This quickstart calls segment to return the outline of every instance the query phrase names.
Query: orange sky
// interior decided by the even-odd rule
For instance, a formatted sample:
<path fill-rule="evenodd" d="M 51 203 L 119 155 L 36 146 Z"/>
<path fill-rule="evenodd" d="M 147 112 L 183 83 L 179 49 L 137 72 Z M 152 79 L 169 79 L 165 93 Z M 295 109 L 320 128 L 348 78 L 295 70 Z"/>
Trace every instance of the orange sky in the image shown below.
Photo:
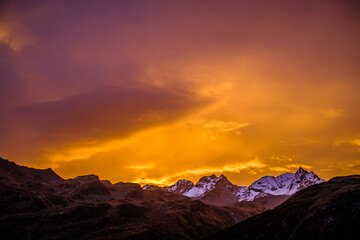
<path fill-rule="evenodd" d="M 195 181 L 204 175 L 224 173 L 234 184 L 247 185 L 264 175 L 278 175 L 286 171 L 295 171 L 300 165 L 327 180 L 336 175 L 360 174 L 360 43 L 360 5 L 355 1 L 138 1 L 5 1 L 0 6 L 0 155 L 19 164 L 41 168 L 51 167 L 64 178 L 93 173 L 113 182 L 126 181 L 163 185 L 171 184 L 182 177 Z"/>

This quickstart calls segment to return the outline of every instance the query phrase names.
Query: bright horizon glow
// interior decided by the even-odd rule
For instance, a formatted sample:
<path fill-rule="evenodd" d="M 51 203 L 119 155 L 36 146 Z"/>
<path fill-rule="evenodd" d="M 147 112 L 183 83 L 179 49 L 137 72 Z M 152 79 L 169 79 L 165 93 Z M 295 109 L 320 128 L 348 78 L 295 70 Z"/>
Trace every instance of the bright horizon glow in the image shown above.
<path fill-rule="evenodd" d="M 246 186 L 264 175 L 276 176 L 285 172 L 294 172 L 301 166 L 326 180 L 338 175 L 360 174 L 360 95 L 358 91 L 360 87 L 360 20 L 358 16 L 360 5 L 351 1 L 330 0 L 325 2 L 303 1 L 292 2 L 274 1 L 208 1 L 204 3 L 189 1 L 138 2 L 128 1 L 103 2 L 90 0 L 85 3 L 69 1 L 38 1 L 26 3 L 22 1 L 4 1 L 0 10 L 0 156 L 23 165 L 39 168 L 51 168 L 63 178 L 72 178 L 79 175 L 94 174 L 114 182 L 133 182 L 166 185 L 174 184 L 178 179 L 188 179 L 195 182 L 204 175 L 223 173 L 234 184 Z"/>

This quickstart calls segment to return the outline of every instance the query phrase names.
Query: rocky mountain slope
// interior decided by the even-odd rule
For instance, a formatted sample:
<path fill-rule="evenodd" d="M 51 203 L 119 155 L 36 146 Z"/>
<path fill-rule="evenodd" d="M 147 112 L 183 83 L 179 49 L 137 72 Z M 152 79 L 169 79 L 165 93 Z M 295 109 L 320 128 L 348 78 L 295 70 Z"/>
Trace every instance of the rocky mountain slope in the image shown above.
<path fill-rule="evenodd" d="M 0 158 L 0 239 L 7 239 L 161 239 L 202 239 L 251 216 L 255 215 L 268 209 L 267 204 L 272 201 L 258 202 L 246 202 L 224 207 L 211 206 L 185 196 L 158 189 L 153 191 L 144 191 L 140 185 L 132 183 L 119 183 L 113 184 L 108 181 L 101 180 L 95 175 L 80 176 L 76 178 L 64 180 L 50 169 L 42 170 L 24 167 Z"/>
<path fill-rule="evenodd" d="M 220 232 L 208 239 L 239 239 L 243 240 L 262 239 L 293 240 L 314 239 L 335 240 L 340 239 L 347 240 L 354 239 L 359 239 L 360 233 L 360 175 L 353 175 L 355 176 L 337 177 L 332 179 L 325 183 L 312 186 L 298 192 L 278 207 L 248 219 Z"/>
<path fill-rule="evenodd" d="M 201 178 L 197 184 L 184 180 L 166 188 L 148 187 L 144 191 L 139 184 L 121 182 L 113 184 L 94 175 L 79 176 L 73 179 L 63 179 L 50 169 L 42 170 L 24 167 L 0 158 L 0 239 L 158 239 L 206 239 L 241 239 L 358 239 L 360 232 L 360 176 L 336 177 L 325 183 L 313 173 L 300 169 L 295 173 L 286 173 L 277 177 L 264 177 L 256 181 L 250 187 L 239 187 L 230 183 L 225 176 L 210 176 Z M 221 201 L 225 202 L 220 206 L 205 204 Z M 243 190 L 240 195 L 249 201 L 239 201 L 239 189 Z M 243 192 L 256 192 L 250 197 Z M 282 202 L 280 206 L 269 211 Z M 290 197 L 284 194 L 295 194 Z"/>
<path fill-rule="evenodd" d="M 194 199 L 198 199 L 206 203 L 214 205 L 223 206 L 232 205 L 238 202 L 245 201 L 253 201 L 257 199 L 265 197 L 269 198 L 272 197 L 278 199 L 285 199 L 300 190 L 315 184 L 325 182 L 312 172 L 308 172 L 300 167 L 296 173 L 285 173 L 277 177 L 267 176 L 261 178 L 253 183 L 248 187 L 237 186 L 233 184 L 223 175 L 217 177 L 214 175 L 202 177 L 195 185 L 190 180 L 180 180 L 171 186 L 162 188 L 164 190 L 190 197 Z M 159 189 L 159 187 L 146 185 L 144 189 L 148 190 Z"/>

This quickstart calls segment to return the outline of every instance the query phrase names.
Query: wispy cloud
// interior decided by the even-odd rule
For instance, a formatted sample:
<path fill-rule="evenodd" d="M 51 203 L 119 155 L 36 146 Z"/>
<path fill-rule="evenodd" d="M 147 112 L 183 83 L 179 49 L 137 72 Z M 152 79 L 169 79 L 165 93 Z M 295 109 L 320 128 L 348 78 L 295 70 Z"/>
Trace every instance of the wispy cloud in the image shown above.
<path fill-rule="evenodd" d="M 126 167 L 130 169 L 142 170 L 147 169 L 151 169 L 155 168 L 155 164 L 148 164 L 144 165 L 133 165 Z"/>
<path fill-rule="evenodd" d="M 338 108 L 322 108 L 320 111 L 326 119 L 327 118 L 333 119 L 335 118 L 344 117 L 344 109 Z"/>
<path fill-rule="evenodd" d="M 178 172 L 174 174 L 168 175 L 161 178 L 138 178 L 135 182 L 142 184 L 146 184 L 167 185 L 172 184 L 175 179 L 175 182 L 178 178 L 187 176 L 191 175 L 200 176 L 208 174 L 228 172 L 234 173 L 238 173 L 243 170 L 249 170 L 259 168 L 264 168 L 268 166 L 257 159 L 251 161 L 234 163 L 230 164 L 227 164 L 222 167 L 218 168 L 201 168 L 197 169 L 185 170 Z"/>
<path fill-rule="evenodd" d="M 35 44 L 35 38 L 31 31 L 22 24 L 19 20 L 20 14 L 13 9 L 9 9 L 3 13 L 0 18 L 0 44 L 5 44 L 16 53 L 21 53 L 24 48 L 31 45 Z"/>
<path fill-rule="evenodd" d="M 228 132 L 240 129 L 241 128 L 245 128 L 243 127 L 249 126 L 249 123 L 244 123 L 233 121 L 223 121 L 217 120 L 219 121 L 204 121 L 203 126 L 206 128 L 215 129 L 224 132 Z"/>

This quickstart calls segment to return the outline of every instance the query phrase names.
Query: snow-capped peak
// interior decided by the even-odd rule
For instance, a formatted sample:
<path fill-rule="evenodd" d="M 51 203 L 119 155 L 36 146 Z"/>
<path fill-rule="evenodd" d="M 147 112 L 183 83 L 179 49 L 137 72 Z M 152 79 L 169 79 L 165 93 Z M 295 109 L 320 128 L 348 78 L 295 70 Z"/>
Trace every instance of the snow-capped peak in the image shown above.
<path fill-rule="evenodd" d="M 307 173 L 309 173 L 300 166 L 296 173 L 295 174 L 296 177 L 298 177 Z"/>
<path fill-rule="evenodd" d="M 179 194 L 183 194 L 187 192 L 190 189 L 194 187 L 194 185 L 191 181 L 184 179 L 180 179 L 182 180 L 178 180 L 174 185 L 167 187 L 165 187 L 166 190 L 170 192 L 174 192 Z"/>
<path fill-rule="evenodd" d="M 257 198 L 274 195 L 291 195 L 309 186 L 324 182 L 324 180 L 320 179 L 314 172 L 308 172 L 301 167 L 294 173 L 285 173 L 276 177 L 272 176 L 265 176 L 252 183 L 249 187 L 242 187 L 234 185 L 222 174 L 218 177 L 215 175 L 205 176 L 199 179 L 199 180 L 195 185 L 190 181 L 184 179 L 180 180 L 171 186 L 163 188 L 164 190 L 184 195 L 193 198 L 201 199 L 207 196 L 208 193 L 212 192 L 212 196 L 214 196 L 213 190 L 221 190 L 216 192 L 216 196 L 219 192 L 229 194 L 234 196 L 230 198 L 238 199 L 236 201 L 252 201 Z M 152 189 L 149 187 L 144 187 L 144 189 Z"/>
<path fill-rule="evenodd" d="M 226 175 L 225 177 L 222 173 L 219 177 L 219 179 L 226 179 L 227 181 Z"/>
<path fill-rule="evenodd" d="M 321 179 L 312 172 L 308 172 L 300 167 L 296 173 L 285 173 L 276 177 L 267 176 L 260 179 L 251 184 L 249 188 L 257 190 L 267 194 L 276 195 L 291 195 L 302 189 L 314 184 L 320 183 L 325 181 Z"/>
<path fill-rule="evenodd" d="M 203 194 L 212 190 L 213 190 L 217 182 L 222 179 L 227 178 L 223 175 L 216 177 L 216 175 L 212 175 L 210 176 L 205 176 L 200 179 L 193 188 L 190 189 L 183 195 L 194 198 L 195 197 L 199 197 L 203 195 Z"/>
<path fill-rule="evenodd" d="M 276 177 L 272 176 L 265 176 L 261 178 L 253 183 L 248 187 L 241 187 L 231 184 L 223 174 L 218 178 L 213 175 L 209 177 L 204 177 L 198 182 L 201 182 L 206 179 L 210 179 L 209 183 L 207 183 L 204 188 L 200 188 L 202 185 L 198 183 L 184 195 L 191 197 L 199 197 L 203 196 L 208 192 L 214 188 L 216 183 L 221 179 L 225 179 L 228 183 L 223 185 L 222 187 L 225 187 L 232 191 L 233 195 L 235 195 L 238 201 L 249 201 L 266 196 L 273 195 L 291 195 L 295 193 L 300 190 L 312 185 L 324 182 L 324 180 L 320 179 L 317 175 L 312 172 L 308 172 L 301 167 L 294 173 L 285 173 L 280 175 Z"/>

